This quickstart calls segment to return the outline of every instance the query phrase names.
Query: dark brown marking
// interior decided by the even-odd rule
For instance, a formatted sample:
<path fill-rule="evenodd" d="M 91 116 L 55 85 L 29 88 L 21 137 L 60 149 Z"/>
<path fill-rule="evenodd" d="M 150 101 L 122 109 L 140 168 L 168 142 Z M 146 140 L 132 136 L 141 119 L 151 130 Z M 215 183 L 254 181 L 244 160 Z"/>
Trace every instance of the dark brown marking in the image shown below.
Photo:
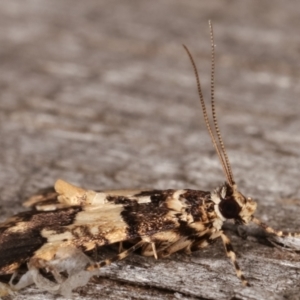
<path fill-rule="evenodd" d="M 239 263 L 238 265 L 237 261 L 234 261 L 234 266 L 236 270 L 240 270 Z"/>
<path fill-rule="evenodd" d="M 137 201 L 136 200 L 132 200 L 127 198 L 123 196 L 108 196 L 107 199 L 107 201 L 118 205 L 120 204 L 121 205 L 136 205 L 137 203 Z"/>
<path fill-rule="evenodd" d="M 81 247 L 85 251 L 84 243 L 93 241 L 96 244 L 102 246 L 110 244 L 110 240 L 106 239 L 104 235 L 101 235 L 101 233 L 94 235 L 90 232 L 90 227 L 86 225 L 80 224 L 82 225 L 73 226 L 71 230 L 70 231 L 75 238 L 76 239 L 72 239 L 72 241 L 77 247 Z M 70 229 L 66 228 L 62 228 L 63 232 L 65 232 Z"/>
<path fill-rule="evenodd" d="M 209 232 L 200 237 L 189 237 L 190 240 L 194 240 L 191 246 L 191 250 L 192 252 L 197 251 L 202 248 L 201 245 L 204 241 L 207 241 L 209 245 L 217 241 L 217 239 L 211 239 L 211 233 Z"/>
<path fill-rule="evenodd" d="M 72 224 L 77 214 L 82 209 L 79 207 L 71 207 L 73 208 L 61 209 L 54 211 L 34 211 L 24 212 L 17 215 L 18 222 L 12 221 L 7 223 L 11 226 L 7 227 L 5 226 L 0 228 L 0 275 L 5 274 L 8 266 L 14 263 L 22 264 L 28 260 L 33 254 L 39 248 L 46 242 L 45 238 L 41 236 L 41 229 L 56 229 Z M 13 228 L 17 226 L 20 222 L 24 222 L 20 228 L 18 227 L 18 231 L 12 231 Z"/>
<path fill-rule="evenodd" d="M 167 218 L 168 208 L 164 207 L 158 207 L 152 203 L 144 203 L 134 206 L 126 206 L 122 212 L 121 211 L 121 216 L 128 226 L 127 233 L 129 239 L 139 237 L 142 235 L 147 235 L 149 236 L 153 234 L 164 230 L 168 230 L 176 227 L 175 220 L 171 220 Z"/>
<path fill-rule="evenodd" d="M 188 237 L 192 237 L 197 235 L 198 231 L 195 229 L 190 227 L 188 223 L 185 221 L 179 220 L 179 227 L 176 228 L 176 232 L 182 236 Z M 180 217 L 179 214 L 178 217 Z"/>
<path fill-rule="evenodd" d="M 99 266 L 100 268 L 105 266 L 108 264 L 104 261 L 103 261 L 99 263 Z"/>
<path fill-rule="evenodd" d="M 231 244 L 232 243 L 224 243 L 226 250 L 227 253 L 232 252 L 234 252 L 233 248 Z"/>
<path fill-rule="evenodd" d="M 185 199 L 188 204 L 191 206 L 187 209 L 187 213 L 192 215 L 195 222 L 207 220 L 207 212 L 210 212 L 214 210 L 214 206 L 213 208 L 214 203 L 210 200 L 210 192 L 199 191 L 195 190 L 186 190 L 186 192 L 180 196 L 181 199 Z M 207 207 L 207 205 L 209 209 L 202 209 L 201 211 L 200 207 Z"/>
<path fill-rule="evenodd" d="M 168 189 L 170 190 L 159 190 L 143 191 L 140 193 L 133 196 L 138 197 L 150 197 L 151 203 L 152 203 L 159 206 L 165 202 L 168 198 L 170 196 L 173 194 L 174 194 L 175 190 Z"/>

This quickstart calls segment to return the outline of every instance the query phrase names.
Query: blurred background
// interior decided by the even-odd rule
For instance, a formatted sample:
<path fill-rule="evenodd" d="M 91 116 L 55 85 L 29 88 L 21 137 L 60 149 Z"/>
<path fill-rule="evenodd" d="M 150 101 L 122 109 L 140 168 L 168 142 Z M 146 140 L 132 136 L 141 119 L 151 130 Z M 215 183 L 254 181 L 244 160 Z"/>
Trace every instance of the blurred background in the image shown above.
<path fill-rule="evenodd" d="M 217 1 L 142 0 L 118 1 L 25 0 L 21 1 L 0 1 L 0 197 L 1 219 L 22 210 L 21 203 L 39 188 L 53 185 L 57 177 L 85 187 L 97 189 L 148 188 L 187 188 L 210 190 L 218 186 L 225 178 L 205 127 L 197 94 L 193 71 L 182 44 L 188 45 L 198 66 L 203 89 L 208 105 L 210 94 L 210 44 L 208 20 L 213 21 L 216 47 L 216 97 L 218 118 L 236 180 L 242 192 L 258 199 L 260 218 L 276 227 L 294 230 L 300 227 L 299 212 L 300 122 L 299 87 L 300 45 L 299 25 L 300 4 L 296 1 L 237 0 Z M 272 279 L 278 291 L 288 288 L 285 280 L 278 286 L 278 276 Z M 210 296 L 198 291 L 193 292 L 188 285 L 189 294 L 205 298 Z M 184 293 L 174 280 L 174 290 Z M 230 288 L 217 298 L 228 297 Z M 232 278 L 235 285 L 240 286 L 233 273 Z"/>

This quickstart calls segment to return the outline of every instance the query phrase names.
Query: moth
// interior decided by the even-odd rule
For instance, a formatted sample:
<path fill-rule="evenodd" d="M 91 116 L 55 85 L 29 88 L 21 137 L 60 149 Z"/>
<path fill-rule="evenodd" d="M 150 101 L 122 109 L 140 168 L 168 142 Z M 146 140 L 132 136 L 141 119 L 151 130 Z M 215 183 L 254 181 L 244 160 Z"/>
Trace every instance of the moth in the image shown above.
<path fill-rule="evenodd" d="M 184 46 L 194 69 L 198 92 L 206 126 L 227 180 L 213 191 L 207 191 L 186 189 L 176 190 L 136 190 L 96 191 L 83 189 L 58 179 L 53 188 L 44 189 L 26 201 L 24 205 L 31 209 L 10 218 L 0 225 L 0 278 L 2 282 L 0 286 L 0 296 L 33 284 L 46 291 L 69 296 L 72 290 L 87 283 L 91 277 L 98 274 L 99 270 L 115 261 L 123 259 L 139 248 L 142 255 L 158 258 L 163 258 L 179 251 L 190 253 L 208 246 L 218 239 L 222 240 L 226 253 L 233 265 L 237 276 L 244 285 L 249 285 L 240 268 L 230 240 L 221 227 L 226 220 L 233 220 L 235 224 L 246 224 L 253 223 L 259 226 L 272 237 L 274 243 L 285 243 L 284 238 L 299 238 L 299 233 L 286 233 L 274 230 L 254 216 L 257 205 L 253 199 L 245 196 L 238 190 L 217 121 L 214 96 L 215 50 L 212 24 L 209 22 L 211 45 L 211 99 L 212 121 L 209 119 L 201 88 L 198 72 L 193 58 L 188 48 Z M 119 243 L 119 253 L 109 259 L 97 261 L 91 253 L 96 250 L 101 251 L 101 247 Z M 288 246 L 293 249 L 293 241 Z"/>

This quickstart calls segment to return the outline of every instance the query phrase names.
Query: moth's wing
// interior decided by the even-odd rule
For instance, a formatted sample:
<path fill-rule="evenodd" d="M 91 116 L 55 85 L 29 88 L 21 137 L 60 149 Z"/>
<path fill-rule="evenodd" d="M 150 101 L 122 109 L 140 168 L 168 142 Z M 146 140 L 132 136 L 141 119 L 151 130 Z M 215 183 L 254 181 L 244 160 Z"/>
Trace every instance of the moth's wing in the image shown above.
<path fill-rule="evenodd" d="M 47 188 L 47 189 L 39 191 L 23 203 L 23 206 L 36 210 L 41 211 L 46 211 L 75 206 L 71 203 L 62 203 L 59 197 L 62 196 L 56 192 L 54 188 Z M 123 201 L 129 202 L 144 203 L 148 200 L 144 198 L 138 198 L 134 195 L 138 195 L 145 190 L 105 190 L 96 192 L 96 197 L 106 198 L 103 202 L 95 205 L 103 206 L 108 205 L 115 202 L 119 204 L 123 202 L 122 198 L 126 200 Z M 89 203 L 84 206 L 90 205 Z"/>
<path fill-rule="evenodd" d="M 193 222 L 192 214 L 186 212 L 190 210 L 189 204 L 185 200 L 185 190 L 145 191 L 131 191 L 127 193 L 123 191 L 95 192 L 76 188 L 77 195 L 71 185 L 70 192 L 64 186 L 62 190 L 56 187 L 57 196 L 59 203 L 66 207 L 53 210 L 35 210 L 18 214 L 0 225 L 0 274 L 10 274 L 22 264 L 31 261 L 51 261 L 60 249 L 71 246 L 86 251 L 109 244 L 137 239 L 150 243 L 158 244 L 158 250 L 162 250 L 171 245 L 176 244 L 183 234 L 190 231 L 197 224 Z M 169 253 L 177 251 L 178 247 L 170 249 Z M 182 248 L 182 241 L 179 241 L 179 248 Z M 74 202 L 78 205 L 70 205 Z M 38 201 L 34 203 L 44 203 Z"/>
<path fill-rule="evenodd" d="M 131 201 L 140 202 L 145 201 L 145 197 L 134 197 L 143 191 L 139 190 L 107 190 L 99 191 L 87 190 L 73 185 L 62 180 L 57 180 L 54 186 L 40 190 L 23 203 L 24 206 L 39 211 L 48 211 L 80 205 L 83 206 L 95 205 L 100 206 L 110 204 L 115 201 L 122 204 L 122 199 L 125 199 L 127 203 Z"/>
<path fill-rule="evenodd" d="M 99 207 L 94 207 L 88 206 L 78 213 L 73 223 L 67 226 L 57 227 L 50 227 L 42 230 L 41 234 L 47 240 L 40 252 L 42 256 L 45 249 L 49 252 L 49 247 L 55 244 L 59 245 L 68 244 L 72 244 L 87 251 L 91 250 L 97 247 L 140 238 L 146 242 L 151 242 L 151 237 L 159 233 L 176 229 L 179 225 L 178 218 L 180 214 L 167 208 L 159 207 L 152 203 L 146 203 L 140 204 L 136 203 L 128 205 L 114 204 L 109 204 Z"/>
<path fill-rule="evenodd" d="M 204 230 L 206 226 L 199 222 L 194 222 L 191 214 L 186 212 L 191 208 L 182 196 L 187 192 L 184 190 L 170 190 L 160 191 L 153 191 L 143 191 L 138 194 L 134 193 L 134 195 L 138 200 L 130 199 L 126 198 L 123 193 L 118 192 L 106 194 L 105 203 L 96 202 L 104 198 L 99 199 L 92 204 L 80 207 L 82 210 L 78 213 L 73 223 L 67 226 L 56 228 L 47 228 L 42 231 L 43 237 L 47 239 L 47 243 L 38 251 L 37 256 L 42 258 L 53 250 L 53 256 L 56 251 L 54 245 L 58 245 L 62 246 L 71 244 L 81 248 L 85 251 L 89 251 L 97 247 L 115 243 L 139 239 L 145 242 L 157 245 L 159 253 L 172 246 L 168 252 L 170 254 L 186 247 L 191 244 L 191 240 L 187 241 L 180 238 L 190 232 L 198 233 Z M 143 253 L 149 252 L 145 245 Z"/>
<path fill-rule="evenodd" d="M 63 228 L 73 223 L 76 218 L 77 214 L 81 211 L 81 207 L 72 207 L 70 208 L 61 209 L 53 211 L 29 211 L 20 213 L 8 219 L 4 222 L 0 224 L 0 275 L 7 274 L 12 274 L 21 265 L 29 260 L 39 248 L 41 248 L 48 240 L 42 235 L 42 231 L 47 228 Z"/>
<path fill-rule="evenodd" d="M 58 208 L 59 208 L 60 204 L 58 200 L 58 194 L 55 190 L 54 187 L 46 187 L 48 188 L 41 189 L 39 190 L 23 203 L 24 208 L 25 207 L 30 208 L 38 210 L 54 210 Z"/>
<path fill-rule="evenodd" d="M 93 203 L 67 207 L 54 210 L 44 210 L 38 211 L 34 210 L 18 214 L 0 225 L 0 274 L 10 273 L 30 258 L 35 257 L 50 261 L 59 248 L 71 245 L 87 251 L 96 247 L 139 238 L 147 242 L 151 242 L 151 237 L 155 235 L 155 242 L 160 239 L 165 240 L 171 235 L 164 236 L 164 232 L 171 231 L 178 228 L 181 208 L 172 207 L 175 198 L 178 202 L 178 196 L 175 191 L 156 191 L 132 192 L 127 195 L 118 191 L 107 194 L 102 193 L 100 198 L 96 199 Z M 133 194 L 137 200 L 126 197 Z M 102 203 L 98 201 L 106 200 Z"/>

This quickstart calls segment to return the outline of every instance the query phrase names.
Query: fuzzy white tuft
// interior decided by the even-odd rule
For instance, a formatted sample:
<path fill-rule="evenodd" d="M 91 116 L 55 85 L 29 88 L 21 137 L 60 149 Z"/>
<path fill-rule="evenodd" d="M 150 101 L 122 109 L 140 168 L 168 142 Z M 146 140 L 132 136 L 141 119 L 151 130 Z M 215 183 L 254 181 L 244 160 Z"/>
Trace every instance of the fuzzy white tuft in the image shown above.
<path fill-rule="evenodd" d="M 39 288 L 54 294 L 58 294 L 62 295 L 66 298 L 71 298 L 72 291 L 78 287 L 86 285 L 92 276 L 98 275 L 99 271 L 86 271 L 85 267 L 93 261 L 80 250 L 70 246 L 61 248 L 58 250 L 54 259 L 45 263 L 46 267 L 52 274 L 55 279 L 55 282 L 48 279 L 40 273 L 38 268 L 34 264 L 29 262 L 28 266 L 28 270 L 20 279 L 18 283 L 14 285 L 10 283 L 11 287 L 16 291 L 34 283 Z M 62 275 L 64 272 L 67 276 Z"/>

